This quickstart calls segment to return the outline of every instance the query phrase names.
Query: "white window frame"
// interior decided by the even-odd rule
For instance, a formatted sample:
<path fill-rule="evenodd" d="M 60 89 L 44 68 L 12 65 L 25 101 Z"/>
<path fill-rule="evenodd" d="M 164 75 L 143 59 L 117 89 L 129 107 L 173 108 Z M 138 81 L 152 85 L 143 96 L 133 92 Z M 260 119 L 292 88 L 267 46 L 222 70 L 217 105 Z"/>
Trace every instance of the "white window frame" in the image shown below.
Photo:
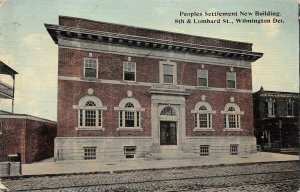
<path fill-rule="evenodd" d="M 208 87 L 208 70 L 206 69 L 197 69 L 197 86 L 204 87 Z M 206 85 L 200 85 L 199 83 L 199 79 L 206 79 Z M 205 77 L 202 77 L 202 73 L 200 72 L 205 71 L 206 74 Z"/>
<path fill-rule="evenodd" d="M 159 75 L 160 83 L 163 84 L 177 85 L 177 63 L 173 62 L 172 62 L 169 60 L 165 61 L 159 61 L 159 69 L 160 77 Z M 165 83 L 164 80 L 164 65 L 169 65 L 173 66 L 173 83 Z"/>
<path fill-rule="evenodd" d="M 286 101 L 286 116 L 289 117 L 294 117 L 294 101 L 293 101 L 290 99 Z M 289 103 L 291 106 L 290 105 L 291 108 L 291 114 L 288 113 L 289 109 Z"/>
<path fill-rule="evenodd" d="M 194 109 L 190 112 L 193 114 L 194 114 L 194 131 L 214 131 L 212 122 L 213 114 L 216 114 L 216 111 L 211 109 L 213 108 L 211 106 L 208 102 L 202 101 L 196 104 Z M 200 124 L 200 115 L 206 115 L 207 127 L 201 127 Z M 199 109 L 203 107 L 207 108 L 205 109 L 207 110 L 201 110 Z"/>
<path fill-rule="evenodd" d="M 236 72 L 226 72 L 226 87 L 229 89 L 236 89 L 237 88 L 236 85 Z M 234 81 L 234 87 L 229 87 L 229 85 L 228 81 Z M 230 76 L 230 74 L 234 74 L 234 80 L 229 78 Z"/>
<path fill-rule="evenodd" d="M 84 60 L 83 71 L 83 75 L 85 78 L 89 78 L 98 79 L 98 58 L 85 57 Z M 86 68 L 87 60 L 91 60 L 89 59 L 96 60 L 96 77 L 86 77 L 86 72 L 85 74 Z"/>
<path fill-rule="evenodd" d="M 224 111 L 220 111 L 222 112 L 220 113 L 224 115 L 224 131 L 243 131 L 241 127 L 241 115 L 244 115 L 244 111 L 241 111 L 239 106 L 235 103 L 227 103 L 224 108 Z M 230 127 L 230 117 L 231 117 L 234 116 L 235 123 L 235 127 Z M 231 108 L 235 109 L 233 110 L 235 111 L 230 111 Z"/>
<path fill-rule="evenodd" d="M 104 131 L 105 128 L 103 126 L 103 112 L 108 109 L 106 108 L 108 107 L 104 106 L 99 98 L 95 96 L 92 96 L 88 95 L 90 96 L 85 96 L 80 99 L 78 105 L 74 105 L 73 108 L 74 110 L 75 108 L 78 112 L 78 126 L 74 129 L 79 130 L 100 130 Z M 87 126 L 86 123 L 86 112 L 88 111 L 95 111 L 95 126 Z M 96 105 L 94 106 L 87 106 L 86 103 L 88 102 L 92 102 Z"/>
<path fill-rule="evenodd" d="M 141 123 L 142 116 L 141 112 L 145 111 L 145 108 L 141 108 L 140 104 L 139 103 L 136 99 L 132 98 L 125 98 L 121 100 L 119 104 L 119 107 L 114 107 L 114 110 L 118 111 L 118 124 L 117 131 L 142 131 L 142 127 Z M 129 112 L 134 113 L 134 126 L 132 127 L 126 127 L 125 120 L 126 122 L 125 116 L 126 112 Z M 130 108 L 124 106 L 129 103 L 133 104 L 134 107 L 130 107 Z"/>
<path fill-rule="evenodd" d="M 136 62 L 128 61 L 124 61 L 123 64 L 123 80 L 125 81 L 136 82 Z M 133 72 L 134 74 L 134 80 L 125 80 L 125 73 L 127 72 Z M 129 64 L 134 64 L 134 71 L 126 71 L 125 69 L 126 67 L 125 66 Z"/>

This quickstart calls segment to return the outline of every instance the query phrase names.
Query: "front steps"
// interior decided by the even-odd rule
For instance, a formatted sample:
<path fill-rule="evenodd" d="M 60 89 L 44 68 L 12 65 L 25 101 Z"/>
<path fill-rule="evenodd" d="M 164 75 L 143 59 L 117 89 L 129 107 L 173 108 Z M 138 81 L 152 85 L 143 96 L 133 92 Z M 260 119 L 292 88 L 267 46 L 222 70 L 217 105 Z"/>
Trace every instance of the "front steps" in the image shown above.
<path fill-rule="evenodd" d="M 172 159 L 185 159 L 198 158 L 200 157 L 199 154 L 193 153 L 187 153 L 183 151 L 182 150 L 177 148 L 177 146 L 172 146 L 172 145 L 170 146 L 160 146 L 160 148 L 159 152 L 151 153 L 145 158 L 148 159 L 152 159 L 150 160 L 156 159 L 154 160 Z"/>

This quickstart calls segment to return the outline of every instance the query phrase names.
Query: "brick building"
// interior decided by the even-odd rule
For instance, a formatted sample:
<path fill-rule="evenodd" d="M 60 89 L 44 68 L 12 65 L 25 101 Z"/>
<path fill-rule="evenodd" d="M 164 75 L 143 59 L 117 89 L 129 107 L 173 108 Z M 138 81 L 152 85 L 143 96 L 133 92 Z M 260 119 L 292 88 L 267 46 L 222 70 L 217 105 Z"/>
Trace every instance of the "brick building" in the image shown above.
<path fill-rule="evenodd" d="M 235 155 L 243 151 L 248 151 L 256 145 L 256 140 L 254 136 L 253 123 L 251 63 L 260 58 L 262 53 L 253 52 L 251 43 L 240 42 L 161 31 L 101 22 L 71 17 L 59 16 L 59 25 L 44 24 L 53 40 L 58 46 L 58 136 L 55 141 L 55 158 L 60 159 L 89 159 L 142 157 L 146 154 L 169 153 L 196 153 L 202 155 L 208 155 L 220 153 Z"/>
<path fill-rule="evenodd" d="M 57 129 L 56 128 L 56 122 L 51 121 L 44 119 L 32 116 L 23 114 L 17 114 L 13 113 L 14 109 L 15 83 L 15 75 L 18 74 L 17 72 L 1 61 L 0 62 L 0 103 L 2 99 L 11 99 L 12 101 L 11 111 L 0 110 L 0 162 L 7 161 L 9 160 L 9 156 L 14 158 L 18 161 L 21 160 L 21 163 L 29 163 L 51 157 L 53 157 L 54 143 L 54 139 L 56 136 Z M 12 78 L 7 78 L 8 75 Z M 3 78 L 3 76 L 7 76 Z M 1 169 L 0 174 L 1 176 Z"/>
<path fill-rule="evenodd" d="M 299 148 L 299 93 L 286 92 L 272 91 L 267 91 L 262 88 L 258 91 L 253 94 L 254 112 L 254 118 L 255 134 L 257 139 L 257 143 L 265 149 L 272 148 Z"/>
<path fill-rule="evenodd" d="M 56 136 L 56 122 L 28 115 L 22 114 L 0 114 L 0 140 L 1 138 L 0 147 L 0 161 L 8 161 L 10 156 L 18 156 L 20 159 L 22 164 L 25 163 L 30 163 L 48 158 L 53 157 L 54 143 L 54 139 Z"/>

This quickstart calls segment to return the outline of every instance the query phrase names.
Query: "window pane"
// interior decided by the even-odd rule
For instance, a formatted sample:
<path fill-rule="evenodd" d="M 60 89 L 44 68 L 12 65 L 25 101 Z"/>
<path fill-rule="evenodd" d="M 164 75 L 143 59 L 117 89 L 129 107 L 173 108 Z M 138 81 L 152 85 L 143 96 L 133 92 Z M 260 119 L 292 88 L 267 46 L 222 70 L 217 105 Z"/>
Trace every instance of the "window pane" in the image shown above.
<path fill-rule="evenodd" d="M 176 114 L 172 107 L 168 107 L 170 106 L 166 107 L 161 111 L 161 115 L 164 115 L 175 116 Z"/>
<path fill-rule="evenodd" d="M 102 125 L 102 114 L 100 110 L 98 112 L 98 122 L 100 128 Z"/>
<path fill-rule="evenodd" d="M 92 68 L 85 68 L 85 77 L 91 77 L 95 78 L 98 76 L 96 74 L 97 70 Z"/>
<path fill-rule="evenodd" d="M 228 115 L 229 128 L 236 128 L 237 127 L 236 124 L 236 115 Z"/>
<path fill-rule="evenodd" d="M 203 78 L 198 78 L 198 86 L 207 86 L 207 79 Z"/>
<path fill-rule="evenodd" d="M 86 110 L 85 113 L 85 125 L 88 126 L 96 126 L 96 111 L 94 110 Z"/>
<path fill-rule="evenodd" d="M 137 121 L 136 119 L 137 123 L 137 127 L 140 127 L 140 112 L 137 112 Z"/>
<path fill-rule="evenodd" d="M 168 75 L 164 74 L 163 76 L 164 80 L 164 83 L 168 83 L 172 84 L 173 82 L 173 75 Z"/>
<path fill-rule="evenodd" d="M 125 127 L 134 127 L 134 112 L 131 112 L 125 111 Z"/>
<path fill-rule="evenodd" d="M 202 69 L 198 69 L 197 72 L 197 77 L 199 78 L 203 78 L 207 79 L 208 77 L 208 70 Z"/>
<path fill-rule="evenodd" d="M 227 80 L 227 88 L 235 88 L 235 81 L 229 80 Z"/>
<path fill-rule="evenodd" d="M 131 81 L 135 81 L 135 73 L 133 72 L 124 72 L 124 80 Z"/>
<path fill-rule="evenodd" d="M 207 124 L 208 126 L 207 121 L 207 114 L 199 114 L 200 128 L 207 128 L 208 127 Z"/>
<path fill-rule="evenodd" d="M 163 65 L 163 74 L 169 75 L 173 75 L 173 67 L 175 66 L 171 65 Z"/>

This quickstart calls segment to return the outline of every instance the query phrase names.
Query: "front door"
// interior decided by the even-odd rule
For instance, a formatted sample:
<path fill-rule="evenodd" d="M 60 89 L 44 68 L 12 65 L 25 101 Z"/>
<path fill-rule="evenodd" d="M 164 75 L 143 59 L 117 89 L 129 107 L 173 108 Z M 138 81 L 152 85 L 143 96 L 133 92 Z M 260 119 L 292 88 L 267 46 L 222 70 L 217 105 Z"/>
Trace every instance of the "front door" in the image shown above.
<path fill-rule="evenodd" d="M 160 144 L 163 145 L 177 145 L 177 137 L 176 132 L 177 134 L 176 127 L 176 122 L 165 121 L 161 121 L 160 124 Z"/>

